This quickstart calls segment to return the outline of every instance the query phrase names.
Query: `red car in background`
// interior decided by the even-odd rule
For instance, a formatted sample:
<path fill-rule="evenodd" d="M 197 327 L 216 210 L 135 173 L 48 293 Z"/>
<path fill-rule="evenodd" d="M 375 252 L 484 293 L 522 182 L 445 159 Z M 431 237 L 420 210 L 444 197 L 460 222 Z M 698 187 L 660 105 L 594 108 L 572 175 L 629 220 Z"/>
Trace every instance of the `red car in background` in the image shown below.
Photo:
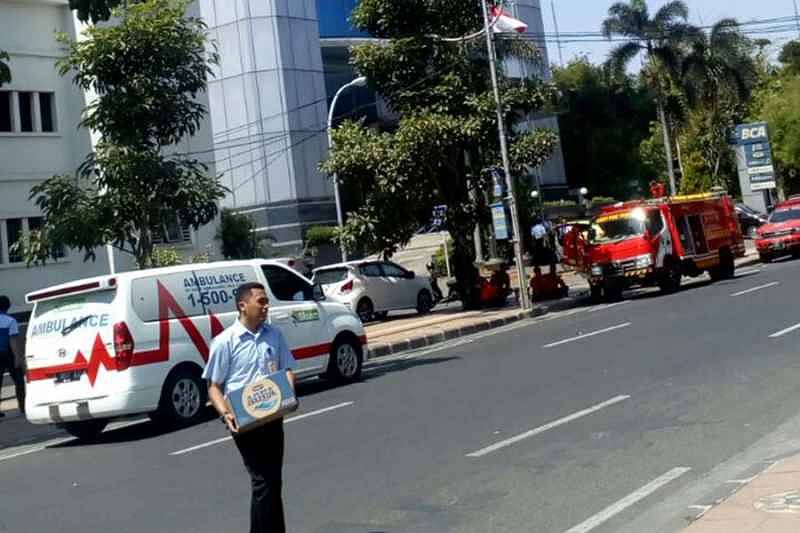
<path fill-rule="evenodd" d="M 762 262 L 768 263 L 780 256 L 789 255 L 800 258 L 800 197 L 792 197 L 788 201 L 778 204 L 769 217 L 768 222 L 758 229 L 755 241 L 756 247 Z"/>

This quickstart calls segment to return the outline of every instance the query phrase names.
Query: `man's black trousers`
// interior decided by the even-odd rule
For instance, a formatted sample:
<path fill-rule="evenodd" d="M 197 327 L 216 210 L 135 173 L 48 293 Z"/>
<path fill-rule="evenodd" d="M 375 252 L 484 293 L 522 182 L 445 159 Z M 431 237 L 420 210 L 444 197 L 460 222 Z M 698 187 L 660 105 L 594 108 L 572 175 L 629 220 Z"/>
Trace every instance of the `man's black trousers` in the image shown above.
<path fill-rule="evenodd" d="M 283 420 L 281 419 L 234 437 L 235 442 L 251 477 L 252 488 L 250 533 L 285 533 L 285 527 L 282 497 L 282 471 L 284 448 Z"/>
<path fill-rule="evenodd" d="M 24 373 L 22 369 L 15 366 L 13 354 L 9 352 L 0 352 L 0 388 L 2 388 L 3 379 L 6 372 L 10 375 L 15 385 L 15 391 L 20 410 L 24 412 L 25 394 L 25 388 Z"/>

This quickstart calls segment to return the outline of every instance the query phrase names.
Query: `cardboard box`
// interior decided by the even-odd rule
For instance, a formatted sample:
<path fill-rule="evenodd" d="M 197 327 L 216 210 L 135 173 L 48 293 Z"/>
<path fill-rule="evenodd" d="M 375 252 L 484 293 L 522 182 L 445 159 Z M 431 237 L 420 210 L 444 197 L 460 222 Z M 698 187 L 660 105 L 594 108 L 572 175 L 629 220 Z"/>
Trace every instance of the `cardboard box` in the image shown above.
<path fill-rule="evenodd" d="M 249 431 L 296 410 L 298 406 L 298 401 L 285 371 L 280 371 L 266 378 L 256 381 L 236 390 L 230 392 L 226 399 L 230 409 L 234 415 L 240 434 Z"/>

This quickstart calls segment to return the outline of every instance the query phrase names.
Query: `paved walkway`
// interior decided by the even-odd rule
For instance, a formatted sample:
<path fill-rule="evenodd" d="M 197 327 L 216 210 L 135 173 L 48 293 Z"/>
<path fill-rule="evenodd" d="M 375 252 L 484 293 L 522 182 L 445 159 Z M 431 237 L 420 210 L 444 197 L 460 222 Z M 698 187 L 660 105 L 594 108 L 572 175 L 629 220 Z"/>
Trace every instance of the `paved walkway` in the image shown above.
<path fill-rule="evenodd" d="M 690 533 L 795 533 L 800 531 L 800 454 L 776 463 L 759 475 L 728 499 L 704 514 L 684 531 Z"/>

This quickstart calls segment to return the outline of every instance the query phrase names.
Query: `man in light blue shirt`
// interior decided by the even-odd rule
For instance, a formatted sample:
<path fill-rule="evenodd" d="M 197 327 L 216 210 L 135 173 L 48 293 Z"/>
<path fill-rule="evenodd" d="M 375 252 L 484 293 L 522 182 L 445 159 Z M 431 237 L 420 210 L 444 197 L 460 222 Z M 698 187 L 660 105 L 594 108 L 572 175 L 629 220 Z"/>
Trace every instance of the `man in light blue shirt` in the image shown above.
<path fill-rule="evenodd" d="M 8 297 L 0 294 L 0 390 L 2 387 L 3 377 L 6 372 L 10 375 L 15 385 L 15 391 L 20 410 L 24 413 L 25 389 L 23 365 L 22 358 L 23 354 L 15 352 L 20 350 L 16 342 L 19 338 L 20 331 L 16 319 L 8 314 L 10 307 L 10 301 Z M 5 417 L 4 413 L 0 412 L 0 418 Z"/>
<path fill-rule="evenodd" d="M 284 446 L 283 421 L 279 419 L 240 435 L 234 418 L 224 397 L 231 391 L 281 370 L 286 370 L 289 381 L 294 387 L 295 377 L 292 370 L 297 366 L 282 332 L 266 323 L 269 306 L 269 300 L 264 286 L 258 283 L 246 283 L 238 288 L 236 298 L 239 317 L 233 324 L 214 339 L 210 348 L 210 356 L 202 377 L 208 380 L 209 398 L 232 434 L 251 478 L 252 492 L 250 533 L 285 533 L 285 525 L 281 493 Z"/>

